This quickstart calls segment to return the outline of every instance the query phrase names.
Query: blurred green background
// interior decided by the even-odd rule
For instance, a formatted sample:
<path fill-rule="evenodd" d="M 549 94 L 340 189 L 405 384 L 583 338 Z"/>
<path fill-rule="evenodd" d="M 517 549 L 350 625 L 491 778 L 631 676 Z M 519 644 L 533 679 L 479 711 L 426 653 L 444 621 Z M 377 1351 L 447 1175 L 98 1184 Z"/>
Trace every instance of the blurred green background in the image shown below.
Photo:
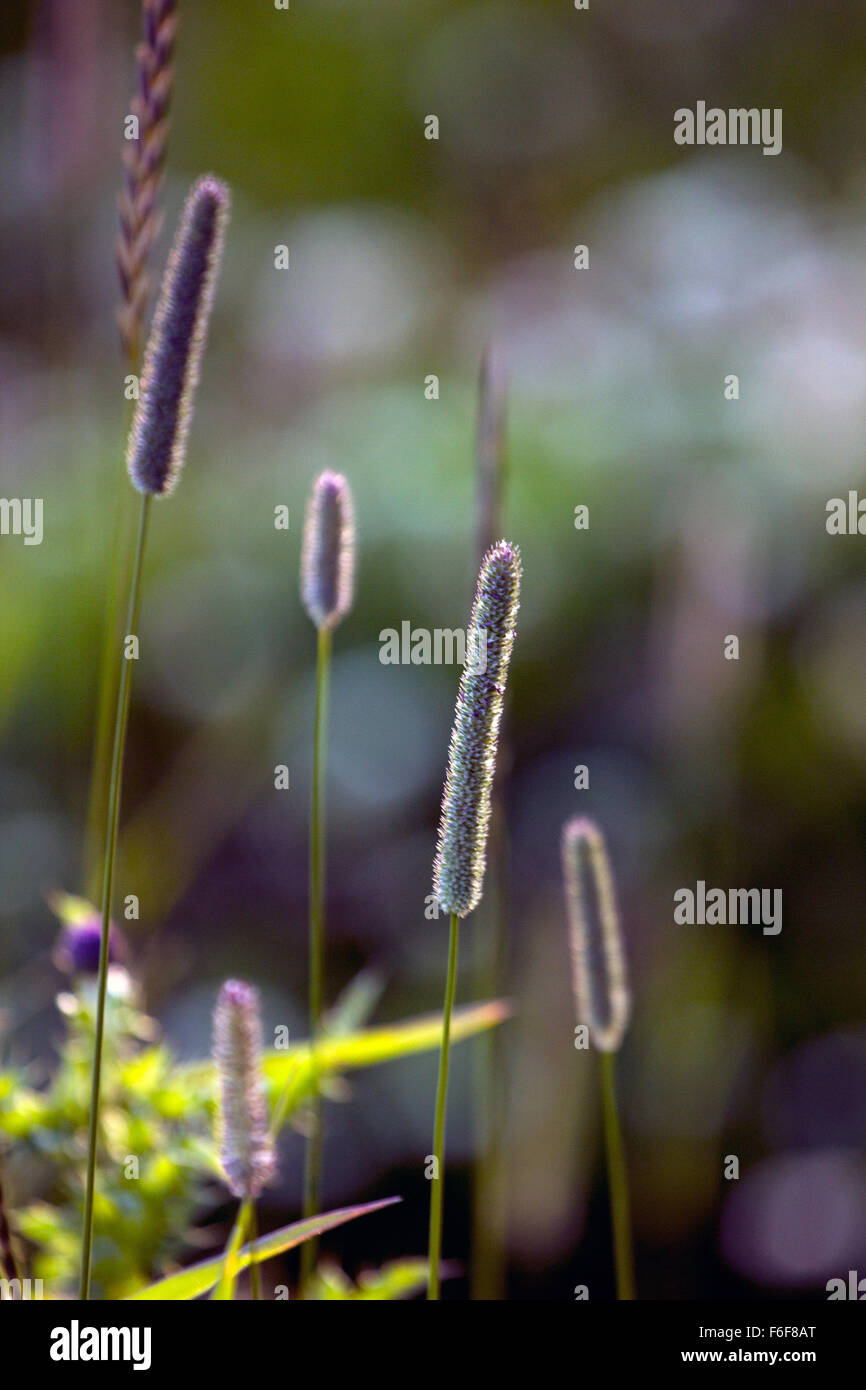
<path fill-rule="evenodd" d="M 286 14 L 264 0 L 182 0 L 159 268 L 185 191 L 203 169 L 227 178 L 235 199 L 185 473 L 175 498 L 153 509 L 124 796 L 119 895 L 139 894 L 142 919 L 125 925 L 147 1006 L 182 1055 L 205 1055 L 215 991 L 230 972 L 262 987 L 266 1023 L 305 1033 L 306 857 L 315 640 L 298 598 L 299 529 L 310 480 L 325 466 L 346 472 L 357 499 L 358 602 L 336 637 L 331 739 L 328 997 L 368 964 L 384 979 L 380 1019 L 440 1006 L 448 924 L 424 919 L 457 671 L 379 663 L 381 629 L 465 624 L 473 574 L 475 381 L 484 344 L 495 340 L 510 377 L 505 533 L 522 547 L 525 581 L 510 697 L 506 793 L 509 846 L 507 991 L 517 1012 L 503 1032 L 508 1288 L 514 1298 L 610 1297 L 612 1288 L 592 1057 L 575 1051 L 557 842 L 563 819 L 585 812 L 604 826 L 617 872 L 634 989 L 634 1018 L 621 1069 L 642 1294 L 661 1298 L 812 1296 L 866 1260 L 866 887 L 866 541 L 825 533 L 826 501 L 866 483 L 866 274 L 864 268 L 866 14 L 855 2 L 665 0 L 650 9 L 616 0 L 576 12 L 567 1 L 297 0 Z M 116 201 L 140 16 L 137 0 L 37 0 L 5 5 L 0 20 L 0 491 L 44 500 L 44 544 L 0 537 L 0 1050 L 49 1065 L 61 1032 L 47 891 L 86 889 L 83 848 L 100 645 L 118 499 L 125 496 L 123 369 L 114 325 Z M 328 1114 L 326 1204 L 403 1191 L 404 1207 L 326 1241 L 349 1265 L 424 1251 L 435 1060 L 431 1055 L 363 1076 Z M 783 108 L 783 154 L 766 159 L 758 148 L 681 149 L 673 143 L 673 111 L 697 103 Z M 474 1043 L 455 1053 L 445 1254 L 470 1258 Z M 673 892 L 695 883 L 783 889 L 784 929 L 674 926 Z M 464 929 L 460 998 L 483 994 L 493 895 Z M 262 1221 L 290 1220 L 299 1207 L 302 1140 L 290 1140 Z M 274 764 L 290 766 L 291 790 L 273 790 Z M 724 1155 L 740 1156 L 740 1181 L 722 1179 Z M 740 661 L 723 660 L 725 635 L 740 636 Z M 290 246 L 291 270 L 273 269 L 278 243 Z M 273 529 L 277 505 L 290 506 L 290 532 Z M 739 375 L 740 400 L 723 399 L 726 374 Z M 590 268 L 573 269 L 576 243 L 589 245 Z M 575 765 L 590 767 L 590 789 L 574 790 Z M 576 505 L 590 506 L 589 530 L 574 530 Z M 440 119 L 439 141 L 422 138 L 429 113 Z M 439 400 L 424 399 L 428 374 L 440 377 Z"/>

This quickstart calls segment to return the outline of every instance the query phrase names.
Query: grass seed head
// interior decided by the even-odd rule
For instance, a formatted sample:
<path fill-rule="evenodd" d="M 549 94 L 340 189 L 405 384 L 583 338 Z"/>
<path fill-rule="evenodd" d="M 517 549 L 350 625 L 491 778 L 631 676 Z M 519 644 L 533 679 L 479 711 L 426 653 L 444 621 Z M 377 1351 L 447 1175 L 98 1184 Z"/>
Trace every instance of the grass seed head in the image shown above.
<path fill-rule="evenodd" d="M 561 849 L 576 1011 L 578 1021 L 589 1028 L 592 1041 L 600 1051 L 616 1051 L 620 1046 L 630 1018 L 631 1003 L 613 878 L 604 838 L 597 825 L 591 819 L 576 817 L 563 827 Z"/>
<path fill-rule="evenodd" d="M 183 464 L 188 433 L 229 206 L 229 190 L 213 176 L 202 176 L 195 184 L 188 195 L 167 265 L 144 362 L 140 396 L 130 436 L 127 460 L 132 482 L 141 493 L 164 496 L 173 490 Z"/>
<path fill-rule="evenodd" d="M 269 1131 L 261 1062 L 261 1030 L 258 993 L 252 986 L 232 978 L 223 984 L 215 1007 L 213 1026 L 213 1048 L 219 1083 L 218 1138 L 221 1165 L 231 1192 L 240 1199 L 257 1197 L 275 1172 L 275 1155 Z"/>
<path fill-rule="evenodd" d="M 486 670 L 474 672 L 467 661 L 461 676 L 452 731 L 434 867 L 434 893 L 444 911 L 464 917 L 477 906 L 482 893 L 493 780 L 506 681 L 515 634 L 522 571 L 519 550 L 504 539 L 489 549 L 482 562 L 470 622 L 470 633 L 486 633 Z"/>
<path fill-rule="evenodd" d="M 308 501 L 302 542 L 301 585 L 303 603 L 310 617 L 319 629 L 333 629 L 349 611 L 353 603 L 355 556 L 354 512 L 351 493 L 347 480 L 342 475 L 326 470 L 315 481 Z"/>

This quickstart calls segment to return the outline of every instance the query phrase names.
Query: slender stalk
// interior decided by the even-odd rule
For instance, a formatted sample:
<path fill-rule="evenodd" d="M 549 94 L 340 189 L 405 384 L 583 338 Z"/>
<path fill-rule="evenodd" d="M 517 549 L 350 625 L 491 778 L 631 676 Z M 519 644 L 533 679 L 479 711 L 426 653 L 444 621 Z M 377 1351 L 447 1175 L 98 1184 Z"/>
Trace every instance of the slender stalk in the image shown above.
<path fill-rule="evenodd" d="M 116 707 L 119 673 L 116 662 L 117 645 L 122 641 L 123 601 L 129 585 L 129 570 L 135 535 L 136 516 L 135 495 L 122 473 L 117 479 L 114 511 L 113 542 L 106 609 L 101 641 L 96 718 L 84 847 L 84 879 L 86 896 L 96 898 L 101 890 L 100 875 L 112 750 L 112 738 Z M 125 438 L 128 434 L 134 412 L 134 405 L 129 408 Z M 131 373 L 138 369 L 131 359 L 127 366 Z"/>
<path fill-rule="evenodd" d="M 251 1199 L 245 1198 L 239 1205 L 235 1221 L 224 1251 L 222 1274 L 211 1295 L 212 1301 L 225 1301 L 233 1299 L 235 1282 L 237 1277 L 237 1261 L 238 1253 L 244 1242 L 253 1215 Z"/>
<path fill-rule="evenodd" d="M 249 1227 L 251 1252 L 250 1279 L 252 1300 L 261 1301 L 261 1276 L 259 1264 L 255 1257 L 255 1247 L 258 1241 L 258 1224 L 255 1203 L 250 1201 Z"/>
<path fill-rule="evenodd" d="M 323 626 L 318 631 L 316 692 L 312 786 L 309 878 L 309 1021 L 312 1052 L 313 1084 L 311 1127 L 306 1148 L 304 1182 L 303 1219 L 317 1215 L 321 1180 L 323 1129 L 322 1101 L 319 1089 L 316 1050 L 320 1038 L 323 1003 L 325 901 L 325 849 L 328 708 L 330 679 L 331 629 Z M 299 1296 L 303 1299 L 305 1286 L 316 1268 L 319 1241 L 311 1240 L 304 1244 L 301 1255 Z"/>
<path fill-rule="evenodd" d="M 455 912 L 450 916 L 449 955 L 443 1016 L 443 1028 L 439 1064 L 434 1132 L 434 1149 L 435 1171 L 432 1180 L 429 1234 L 429 1271 L 428 1300 L 437 1301 L 440 1296 L 440 1265 L 442 1238 L 445 1128 L 448 1079 L 451 1018 L 456 989 L 459 924 L 460 919 Z"/>
<path fill-rule="evenodd" d="M 629 1189 L 616 1092 L 615 1052 L 602 1052 L 600 1056 L 602 1093 L 610 1204 L 616 1276 L 617 1299 L 627 1301 L 636 1299 L 635 1293 Z"/>
<path fill-rule="evenodd" d="M 505 1298 L 506 1202 L 505 1123 L 508 1061 L 501 1029 L 491 1030 L 472 1048 L 476 1060 L 474 1081 L 475 1099 L 476 1158 L 473 1176 L 473 1205 L 471 1297 L 474 1301 L 496 1301 Z M 495 792 L 490 825 L 490 889 L 487 896 L 488 914 L 482 931 L 475 922 L 476 970 L 476 998 L 495 999 L 504 994 L 507 975 L 507 900 L 508 857 L 504 799 Z"/>
<path fill-rule="evenodd" d="M 92 1260 L 93 1218 L 106 995 L 109 959 L 109 937 L 124 756 L 131 694 L 132 662 L 122 653 L 107 808 L 102 891 L 102 919 L 89 1128 L 80 1294 L 82 1301 L 89 1298 Z M 142 501 L 127 613 L 127 634 L 134 634 L 137 628 L 140 608 L 142 566 L 148 526 L 150 496 L 144 494 Z"/>

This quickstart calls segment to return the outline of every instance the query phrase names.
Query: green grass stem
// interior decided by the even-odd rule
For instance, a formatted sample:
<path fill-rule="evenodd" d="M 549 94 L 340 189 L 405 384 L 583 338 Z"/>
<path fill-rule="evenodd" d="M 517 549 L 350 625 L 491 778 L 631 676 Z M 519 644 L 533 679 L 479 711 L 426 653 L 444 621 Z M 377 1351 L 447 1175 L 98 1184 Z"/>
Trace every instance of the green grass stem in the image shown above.
<path fill-rule="evenodd" d="M 93 1218 L 99 1126 L 99 1115 L 107 981 L 109 962 L 109 938 L 124 758 L 130 704 L 133 661 L 122 650 L 106 815 L 101 912 L 101 935 L 96 1012 L 83 1229 L 80 1297 L 83 1302 L 89 1298 L 92 1266 Z M 136 634 L 140 609 L 142 568 L 148 527 L 150 497 L 144 494 L 141 505 L 127 613 L 126 635 Z"/>

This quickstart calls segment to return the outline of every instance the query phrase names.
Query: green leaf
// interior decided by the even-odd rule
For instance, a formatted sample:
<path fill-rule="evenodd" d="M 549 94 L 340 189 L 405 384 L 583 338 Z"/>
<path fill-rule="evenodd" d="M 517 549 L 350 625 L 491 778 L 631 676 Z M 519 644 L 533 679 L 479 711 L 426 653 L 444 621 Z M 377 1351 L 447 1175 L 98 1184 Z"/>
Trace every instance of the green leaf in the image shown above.
<path fill-rule="evenodd" d="M 260 1263 L 297 1246 L 307 1240 L 348 1222 L 401 1201 L 399 1196 L 373 1202 L 339 1209 L 326 1214 L 297 1222 L 261 1237 L 255 1244 L 255 1261 Z M 131 1300 L 177 1301 L 190 1300 L 210 1290 L 220 1278 L 225 1262 L 222 1254 L 172 1275 L 130 1296 Z M 245 1245 L 236 1253 L 235 1272 L 240 1272 L 252 1263 L 253 1255 L 251 1245 Z"/>
<path fill-rule="evenodd" d="M 324 1037 L 314 1059 L 309 1043 L 290 1051 L 267 1053 L 264 1062 L 265 1076 L 272 1095 L 280 1097 L 283 1118 L 287 1118 L 314 1094 L 316 1073 L 323 1077 L 369 1066 L 437 1048 L 441 1041 L 441 1014 L 432 1014 L 408 1022 L 365 1030 L 343 1037 Z M 508 1005 L 502 1000 L 484 1004 L 469 1006 L 454 1012 L 451 1029 L 451 1042 L 456 1042 L 496 1025 L 509 1015 Z"/>
<path fill-rule="evenodd" d="M 360 1068 L 437 1048 L 441 1041 L 442 1015 L 435 1013 L 406 1022 L 369 1029 L 338 1038 L 324 1038 L 318 1050 L 318 1065 L 324 1072 L 335 1072 Z M 466 1006 L 454 1012 L 451 1027 L 451 1043 L 463 1040 L 502 1022 L 510 1014 L 506 1001 L 493 1001 L 485 1004 Z M 278 1078 L 279 1071 L 288 1072 L 285 1053 L 272 1052 L 266 1056 L 266 1071 Z M 309 1058 L 310 1048 L 306 1043 L 303 1050 Z"/>

